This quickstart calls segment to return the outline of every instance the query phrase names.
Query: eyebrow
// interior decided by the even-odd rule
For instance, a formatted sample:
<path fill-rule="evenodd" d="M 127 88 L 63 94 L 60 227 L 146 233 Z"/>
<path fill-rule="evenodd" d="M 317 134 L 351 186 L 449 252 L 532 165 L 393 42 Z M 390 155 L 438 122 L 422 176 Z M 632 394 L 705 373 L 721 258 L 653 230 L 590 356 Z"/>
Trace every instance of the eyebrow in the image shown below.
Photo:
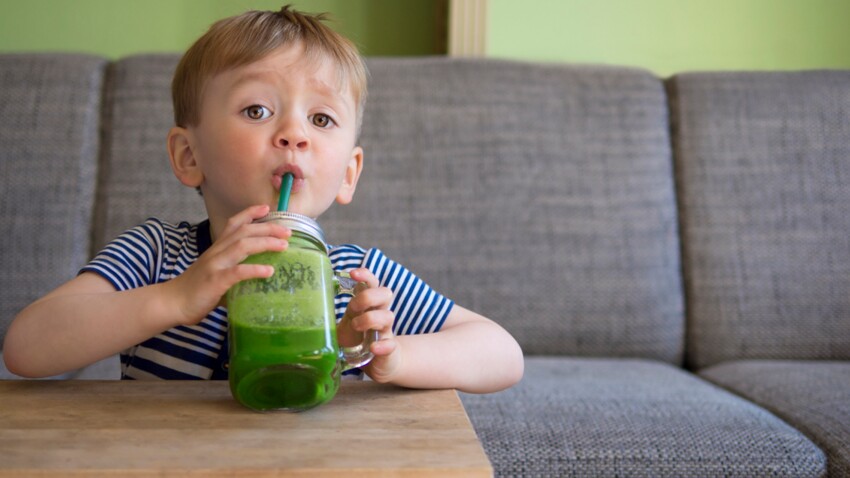
<path fill-rule="evenodd" d="M 352 105 L 348 105 L 343 94 L 341 89 L 333 87 L 327 83 L 316 78 L 309 78 L 308 85 L 323 95 L 331 97 L 335 102 L 339 103 L 348 109 L 355 105 L 352 97 Z M 238 87 L 246 83 L 255 82 L 266 82 L 273 81 L 277 75 L 273 72 L 257 71 L 252 72 L 246 72 L 239 74 L 233 83 L 234 88 Z"/>
<path fill-rule="evenodd" d="M 271 72 L 244 72 L 239 74 L 234 81 L 233 84 L 234 87 L 239 86 L 245 83 L 254 82 L 265 82 L 269 80 L 274 74 Z"/>
<path fill-rule="evenodd" d="M 335 101 L 349 108 L 349 106 L 342 89 L 338 88 L 334 88 L 330 85 L 322 81 L 315 78 L 311 78 L 308 83 L 323 95 L 332 97 Z M 352 103 L 355 101 L 352 97 Z"/>

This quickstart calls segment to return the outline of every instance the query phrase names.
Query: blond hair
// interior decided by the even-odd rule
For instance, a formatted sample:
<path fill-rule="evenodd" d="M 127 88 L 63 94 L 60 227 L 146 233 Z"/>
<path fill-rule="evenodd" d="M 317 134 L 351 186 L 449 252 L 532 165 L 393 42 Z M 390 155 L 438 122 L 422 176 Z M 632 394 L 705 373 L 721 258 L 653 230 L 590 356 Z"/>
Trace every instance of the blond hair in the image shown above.
<path fill-rule="evenodd" d="M 279 11 L 251 11 L 218 21 L 190 47 L 179 62 L 172 81 L 172 95 L 175 125 L 182 127 L 197 126 L 200 121 L 200 110 L 205 83 L 219 73 L 260 60 L 275 49 L 284 45 L 303 43 L 307 58 L 314 59 L 322 55 L 335 62 L 341 86 L 348 82 L 355 99 L 357 119 L 356 128 L 359 133 L 367 91 L 367 71 L 364 63 L 353 43 L 324 24 L 327 14 L 310 15 L 295 11 L 288 4 Z"/>

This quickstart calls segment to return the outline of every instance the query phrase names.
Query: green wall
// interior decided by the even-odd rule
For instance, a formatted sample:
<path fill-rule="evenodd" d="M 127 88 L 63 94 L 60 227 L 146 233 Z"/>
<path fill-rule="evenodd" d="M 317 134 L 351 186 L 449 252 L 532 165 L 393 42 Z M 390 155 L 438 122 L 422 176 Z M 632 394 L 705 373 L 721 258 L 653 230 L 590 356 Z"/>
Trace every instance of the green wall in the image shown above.
<path fill-rule="evenodd" d="M 586 63 L 604 63 L 645 67 L 662 75 L 689 70 L 850 68 L 850 0 L 525 0 L 489 0 L 489 32 L 488 55 L 494 57 Z"/>
<path fill-rule="evenodd" d="M 330 12 L 334 20 L 330 25 L 355 42 L 364 54 L 372 56 L 423 55 L 444 52 L 443 35 L 437 35 L 439 0 L 249 0 L 0 0 L 0 51 L 80 51 L 115 58 L 133 53 L 183 51 L 216 20 L 252 9 L 275 10 L 289 2 L 298 9 L 309 12 Z"/>
<path fill-rule="evenodd" d="M 629 65 L 647 68 L 661 75 L 693 70 L 850 68 L 850 0 L 489 0 L 488 33 L 488 56 L 530 60 Z M 140 52 L 185 50 L 214 20 L 250 9 L 277 9 L 284 3 L 293 3 L 299 10 L 331 13 L 335 21 L 330 25 L 353 40 L 367 56 L 437 55 L 445 51 L 445 15 L 447 0 L 0 0 L 0 51 L 83 51 L 113 58 Z"/>

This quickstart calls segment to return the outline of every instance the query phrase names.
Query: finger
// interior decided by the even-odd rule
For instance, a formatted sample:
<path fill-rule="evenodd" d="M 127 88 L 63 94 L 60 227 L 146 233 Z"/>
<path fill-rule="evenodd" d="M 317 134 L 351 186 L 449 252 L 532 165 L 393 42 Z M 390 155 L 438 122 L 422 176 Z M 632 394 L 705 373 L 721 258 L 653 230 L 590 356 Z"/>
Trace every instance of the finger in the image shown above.
<path fill-rule="evenodd" d="M 223 271 L 216 275 L 214 281 L 208 284 L 209 290 L 214 291 L 222 297 L 226 294 L 227 291 L 240 282 L 251 279 L 264 279 L 270 277 L 274 274 L 274 270 L 273 266 L 252 264 L 245 265 L 239 265 Z"/>
<path fill-rule="evenodd" d="M 360 291 L 350 300 L 345 313 L 355 315 L 371 310 L 382 309 L 389 309 L 393 299 L 393 293 L 389 288 L 383 287 L 377 287 Z"/>
<path fill-rule="evenodd" d="M 225 228 L 222 233 L 222 237 L 231 234 L 242 226 L 251 223 L 255 220 L 267 215 L 270 209 L 269 205 L 257 205 L 246 208 L 235 215 L 229 218 Z"/>
<path fill-rule="evenodd" d="M 397 346 L 397 341 L 393 338 L 386 338 L 372 343 L 370 346 L 370 351 L 376 356 L 382 356 L 389 355 L 396 350 Z"/>
<path fill-rule="evenodd" d="M 380 284 L 377 278 L 369 269 L 363 268 L 357 268 L 350 272 L 351 277 L 356 281 L 365 283 L 370 288 L 378 287 Z"/>
<path fill-rule="evenodd" d="M 214 296 L 216 301 L 220 300 L 231 287 L 241 281 L 249 279 L 260 278 L 267 278 L 274 274 L 274 267 L 266 265 L 238 265 L 238 266 L 219 271 L 214 271 L 200 272 L 203 286 L 198 289 L 208 296 Z M 175 281 L 184 279 L 189 280 L 189 271 L 175 279 Z"/>
<path fill-rule="evenodd" d="M 232 249 L 243 251 L 250 250 L 249 254 L 254 254 L 268 250 L 278 251 L 283 250 L 278 246 L 285 243 L 288 244 L 287 239 L 292 236 L 292 231 L 280 225 L 268 223 L 261 224 L 243 224 L 239 229 L 234 231 L 229 234 L 218 239 L 208 251 L 213 255 Z M 271 248 L 267 249 L 256 249 L 256 247 L 245 247 L 254 244 L 256 239 L 266 239 Z M 239 260 L 244 260 L 246 256 Z"/>
<path fill-rule="evenodd" d="M 274 237 L 249 237 L 240 239 L 234 242 L 223 254 L 229 261 L 231 265 L 241 263 L 251 255 L 269 251 L 274 252 L 278 252 L 286 250 L 289 244 L 287 240 Z"/>
<path fill-rule="evenodd" d="M 230 276 L 232 280 L 232 285 L 244 280 L 260 278 L 270 278 L 274 273 L 274 267 L 269 265 L 253 264 L 241 264 L 231 269 Z"/>
<path fill-rule="evenodd" d="M 251 255 L 268 251 L 285 251 L 288 247 L 288 240 L 272 237 L 249 237 L 236 240 L 227 245 L 221 245 L 215 250 L 209 250 L 204 256 L 204 262 L 211 270 L 220 272 L 233 267 L 241 263 Z"/>
<path fill-rule="evenodd" d="M 220 251 L 231 247 L 234 242 L 250 237 L 272 236 L 282 239 L 288 239 L 291 235 L 291 230 L 279 224 L 273 222 L 253 223 L 251 218 L 268 210 L 268 206 L 261 205 L 252 207 L 244 210 L 230 218 L 221 236 L 215 240 L 212 246 L 208 251 L 209 254 L 215 254 Z"/>
<path fill-rule="evenodd" d="M 248 237 L 254 237 L 269 236 L 284 239 L 291 237 L 292 231 L 286 227 L 273 222 L 266 222 L 264 223 L 240 223 L 236 229 L 226 229 L 224 234 L 212 245 L 215 247 L 227 247 L 231 242 Z"/>
<path fill-rule="evenodd" d="M 351 328 L 359 332 L 364 332 L 368 330 L 374 330 L 378 331 L 381 337 L 393 335 L 392 331 L 392 327 L 395 317 L 391 311 L 383 309 L 381 310 L 372 310 L 357 316 L 351 320 Z"/>

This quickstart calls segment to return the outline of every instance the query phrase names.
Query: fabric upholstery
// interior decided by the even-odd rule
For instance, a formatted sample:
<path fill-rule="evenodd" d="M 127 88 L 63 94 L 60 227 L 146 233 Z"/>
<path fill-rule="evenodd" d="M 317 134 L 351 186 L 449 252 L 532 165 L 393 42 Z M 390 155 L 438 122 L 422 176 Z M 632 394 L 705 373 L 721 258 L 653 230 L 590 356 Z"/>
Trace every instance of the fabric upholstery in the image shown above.
<path fill-rule="evenodd" d="M 175 54 L 155 54 L 129 57 L 113 63 L 106 82 L 103 145 L 103 149 L 92 254 L 96 253 L 109 241 L 122 232 L 152 216 L 168 221 L 188 220 L 197 222 L 206 218 L 203 201 L 195 190 L 181 184 L 171 170 L 166 142 L 168 131 L 174 124 L 170 84 L 179 56 Z"/>
<path fill-rule="evenodd" d="M 850 362 L 814 361 L 737 361 L 721 364 L 701 371 L 700 376 L 731 390 L 769 410 L 802 432 L 827 453 L 829 477 L 850 477 L 850 383 Z"/>
<path fill-rule="evenodd" d="M 850 360 L 850 214 L 846 214 L 850 191 L 850 71 L 815 71 L 811 72 L 695 73 L 676 76 L 670 83 L 675 135 L 675 162 L 680 200 L 686 293 L 688 304 L 688 363 L 696 369 L 731 359 L 764 358 Z"/>
<path fill-rule="evenodd" d="M 660 81 L 645 70 L 524 64 L 515 61 L 431 59 L 373 59 L 368 63 L 371 77 L 361 142 L 365 152 L 365 168 L 352 205 L 333 208 L 320 220 L 331 242 L 352 242 L 381 248 L 460 304 L 496 320 L 515 336 L 528 354 L 646 357 L 676 363 L 681 360 L 684 334 L 678 246 L 665 95 Z"/>
<path fill-rule="evenodd" d="M 330 242 L 378 246 L 460 304 L 497 320 L 515 335 L 526 352 L 526 374 L 520 385 L 499 394 L 461 396 L 498 476 L 810 476 L 847 476 L 847 387 L 848 331 L 850 252 L 847 180 L 850 154 L 848 72 L 685 74 L 663 83 L 649 72 L 632 69 L 448 58 L 374 59 L 367 61 L 373 75 L 361 142 L 366 152 L 366 168 L 353 205 L 334 208 L 320 219 Z M 179 55 L 141 55 L 115 61 L 65 53 L 61 55 L 0 55 L 0 266 L 0 337 L 17 310 L 73 275 L 108 240 L 153 214 L 169 221 L 204 219 L 203 199 L 173 177 L 168 161 L 165 136 L 172 125 L 170 80 Z M 837 362 L 734 362 L 703 370 L 703 377 L 736 391 L 740 398 L 677 367 L 685 357 L 694 368 L 746 357 L 829 358 Z M 56 378 L 114 378 L 119 370 L 114 357 Z M 0 366 L 0 379 L 15 378 Z M 686 325 L 683 296 L 689 300 Z"/>
<path fill-rule="evenodd" d="M 0 349 L 8 325 L 22 308 L 75 275 L 76 271 L 87 259 L 96 179 L 102 79 L 106 60 L 82 55 L 0 55 L 0 188 L 0 265 Z"/>
<path fill-rule="evenodd" d="M 768 412 L 681 370 L 659 362 L 641 360 L 579 359 L 548 357 L 527 357 L 525 377 L 521 383 L 506 391 L 489 395 L 462 395 L 463 402 L 497 476 L 512 477 L 758 477 L 763 476 L 800 478 L 822 476 L 826 466 L 825 456 L 809 439 Z"/>
<path fill-rule="evenodd" d="M 632 70 L 564 68 L 539 68 L 530 82 L 523 73 L 528 68 L 497 63 L 455 63 L 427 60 L 370 60 L 372 97 L 367 105 L 362 140 L 366 153 L 366 169 L 353 206 L 335 208 L 320 220 L 330 241 L 380 247 L 463 305 L 493 316 L 514 333 L 529 352 L 562 353 L 653 357 L 677 363 L 682 357 L 682 304 L 665 101 L 661 83 L 647 72 Z M 179 184 L 169 169 L 164 137 L 172 123 L 169 86 L 176 55 L 147 55 L 119 61 L 109 75 L 104 170 L 100 187 L 95 248 L 146 217 L 156 214 L 172 220 L 203 217 L 203 202 L 194 191 Z M 474 80 L 489 74 L 488 89 Z M 473 196 L 488 196 L 488 201 L 470 201 Z M 532 328 L 523 317 L 536 317 Z M 475 239 L 487 234 L 488 244 Z"/>

